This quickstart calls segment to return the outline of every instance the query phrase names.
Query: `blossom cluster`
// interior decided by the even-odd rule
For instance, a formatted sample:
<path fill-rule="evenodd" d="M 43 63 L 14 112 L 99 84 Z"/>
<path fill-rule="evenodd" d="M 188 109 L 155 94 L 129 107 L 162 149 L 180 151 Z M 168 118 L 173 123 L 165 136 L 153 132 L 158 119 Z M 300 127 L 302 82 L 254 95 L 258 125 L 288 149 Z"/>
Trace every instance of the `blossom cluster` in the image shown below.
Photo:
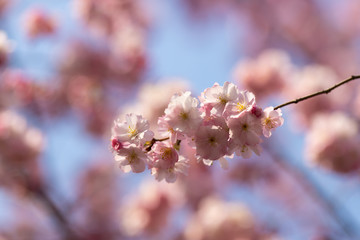
<path fill-rule="evenodd" d="M 263 109 L 256 105 L 255 96 L 251 92 L 239 90 L 237 86 L 226 81 L 222 87 L 216 83 L 212 87 L 205 90 L 197 100 L 189 91 L 174 95 L 164 112 L 163 116 L 159 118 L 157 133 L 160 138 L 154 138 L 155 133 L 149 129 L 149 122 L 140 115 L 128 114 L 125 120 L 119 119 L 115 120 L 112 130 L 111 146 L 116 160 L 124 171 L 143 172 L 147 166 L 158 181 L 165 179 L 168 182 L 174 182 L 179 174 L 186 174 L 188 166 L 188 159 L 181 153 L 185 146 L 193 148 L 198 162 L 202 162 L 206 165 L 212 165 L 214 161 L 218 161 L 225 170 L 228 166 L 226 158 L 231 158 L 235 155 L 245 158 L 251 157 L 253 153 L 260 156 L 262 136 L 270 137 L 273 130 L 283 124 L 282 112 L 271 107 Z"/>
<path fill-rule="evenodd" d="M 307 157 L 311 164 L 342 174 L 358 174 L 360 167 L 360 154 L 359 143 L 360 145 L 359 129 L 357 121 L 346 114 L 342 112 L 336 112 L 332 113 L 324 113 L 316 115 L 309 130 L 309 132 L 306 138 L 306 143 L 305 148 Z"/>

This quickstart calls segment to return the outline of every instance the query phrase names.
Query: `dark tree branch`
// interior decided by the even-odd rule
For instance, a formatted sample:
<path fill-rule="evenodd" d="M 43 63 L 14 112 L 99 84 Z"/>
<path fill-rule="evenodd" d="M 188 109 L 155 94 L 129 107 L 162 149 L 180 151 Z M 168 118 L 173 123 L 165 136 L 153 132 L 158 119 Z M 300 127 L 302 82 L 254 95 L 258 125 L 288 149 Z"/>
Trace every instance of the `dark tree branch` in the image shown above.
<path fill-rule="evenodd" d="M 297 103 L 314 97 L 319 95 L 331 93 L 330 92 L 340 86 L 349 82 L 360 78 L 360 75 L 354 75 L 349 78 L 339 83 L 328 89 L 311 94 L 304 97 L 299 98 L 285 103 L 277 106 L 273 109 L 275 110 L 286 106 L 292 104 L 297 104 Z"/>
<path fill-rule="evenodd" d="M 157 139 L 153 138 L 150 142 L 146 149 L 146 151 L 149 151 L 147 152 L 151 151 L 152 147 L 155 143 L 156 142 L 161 141 L 165 141 L 169 139 L 169 137 L 165 137 L 167 138 Z"/>

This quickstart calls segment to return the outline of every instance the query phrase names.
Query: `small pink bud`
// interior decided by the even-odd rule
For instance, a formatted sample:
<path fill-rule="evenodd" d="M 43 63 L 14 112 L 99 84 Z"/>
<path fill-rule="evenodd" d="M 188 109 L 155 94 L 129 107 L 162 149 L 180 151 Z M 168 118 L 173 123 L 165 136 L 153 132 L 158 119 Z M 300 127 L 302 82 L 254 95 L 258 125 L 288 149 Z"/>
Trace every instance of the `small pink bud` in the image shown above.
<path fill-rule="evenodd" d="M 111 145 L 114 150 L 117 151 L 118 151 L 123 148 L 123 145 L 118 139 L 114 138 L 111 140 Z"/>
<path fill-rule="evenodd" d="M 260 107 L 254 106 L 253 106 L 251 110 L 251 113 L 257 117 L 258 118 L 262 117 L 263 113 L 263 111 Z"/>

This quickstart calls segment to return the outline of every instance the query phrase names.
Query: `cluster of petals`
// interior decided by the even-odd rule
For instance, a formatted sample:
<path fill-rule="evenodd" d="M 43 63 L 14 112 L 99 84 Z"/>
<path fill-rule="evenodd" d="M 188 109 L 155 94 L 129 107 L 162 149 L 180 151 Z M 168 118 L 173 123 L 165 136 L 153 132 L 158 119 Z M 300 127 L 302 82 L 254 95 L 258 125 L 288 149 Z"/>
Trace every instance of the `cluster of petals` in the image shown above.
<path fill-rule="evenodd" d="M 224 169 L 228 168 L 227 158 L 237 155 L 247 159 L 254 153 L 259 156 L 261 152 L 260 144 L 263 136 L 270 137 L 273 130 L 283 124 L 283 118 L 280 110 L 269 107 L 264 110 L 256 105 L 255 95 L 247 91 L 240 91 L 237 86 L 226 81 L 223 86 L 215 83 L 213 87 L 206 89 L 198 99 L 191 96 L 191 92 L 187 91 L 173 96 L 164 112 L 163 116 L 159 118 L 157 132 L 162 139 L 153 138 L 154 134 L 149 128 L 148 122 L 139 115 L 130 114 L 124 123 L 117 119 L 113 128 L 112 145 L 113 151 L 122 168 L 129 167 L 135 172 L 143 172 L 146 164 L 156 179 L 160 181 L 164 179 L 168 182 L 174 182 L 179 174 L 185 174 L 188 167 L 188 159 L 180 153 L 183 148 L 193 148 L 198 162 L 202 162 L 206 165 L 211 165 L 217 160 Z"/>

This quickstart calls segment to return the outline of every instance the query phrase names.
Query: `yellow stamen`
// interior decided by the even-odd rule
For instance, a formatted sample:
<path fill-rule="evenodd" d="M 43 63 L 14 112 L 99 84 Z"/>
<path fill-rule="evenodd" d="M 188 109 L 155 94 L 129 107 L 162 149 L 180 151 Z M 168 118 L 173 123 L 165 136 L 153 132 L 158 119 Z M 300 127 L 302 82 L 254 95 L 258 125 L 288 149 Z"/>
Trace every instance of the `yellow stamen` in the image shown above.
<path fill-rule="evenodd" d="M 128 159 L 128 163 L 131 164 L 132 164 L 137 157 L 137 154 L 134 152 L 133 152 L 129 155 Z"/>
<path fill-rule="evenodd" d="M 163 151 L 162 155 L 162 159 L 165 159 L 166 160 L 170 158 L 172 153 L 172 152 L 171 148 L 167 148 Z"/>
<path fill-rule="evenodd" d="M 264 121 L 264 123 L 267 127 L 271 129 L 272 128 L 274 128 L 274 125 L 270 118 L 266 118 Z"/>
<path fill-rule="evenodd" d="M 224 105 L 228 102 L 227 99 L 224 98 L 220 96 L 218 99 L 219 99 L 220 103 Z"/>
<path fill-rule="evenodd" d="M 130 125 L 129 128 L 128 132 L 130 137 L 132 137 L 136 135 L 137 135 L 138 132 L 136 128 L 134 130 Z"/>
<path fill-rule="evenodd" d="M 187 120 L 189 117 L 187 113 L 183 112 L 181 114 L 180 112 L 180 116 L 183 120 Z"/>
<path fill-rule="evenodd" d="M 240 112 L 246 109 L 245 105 L 239 102 L 238 102 L 236 106 L 236 107 Z"/>

